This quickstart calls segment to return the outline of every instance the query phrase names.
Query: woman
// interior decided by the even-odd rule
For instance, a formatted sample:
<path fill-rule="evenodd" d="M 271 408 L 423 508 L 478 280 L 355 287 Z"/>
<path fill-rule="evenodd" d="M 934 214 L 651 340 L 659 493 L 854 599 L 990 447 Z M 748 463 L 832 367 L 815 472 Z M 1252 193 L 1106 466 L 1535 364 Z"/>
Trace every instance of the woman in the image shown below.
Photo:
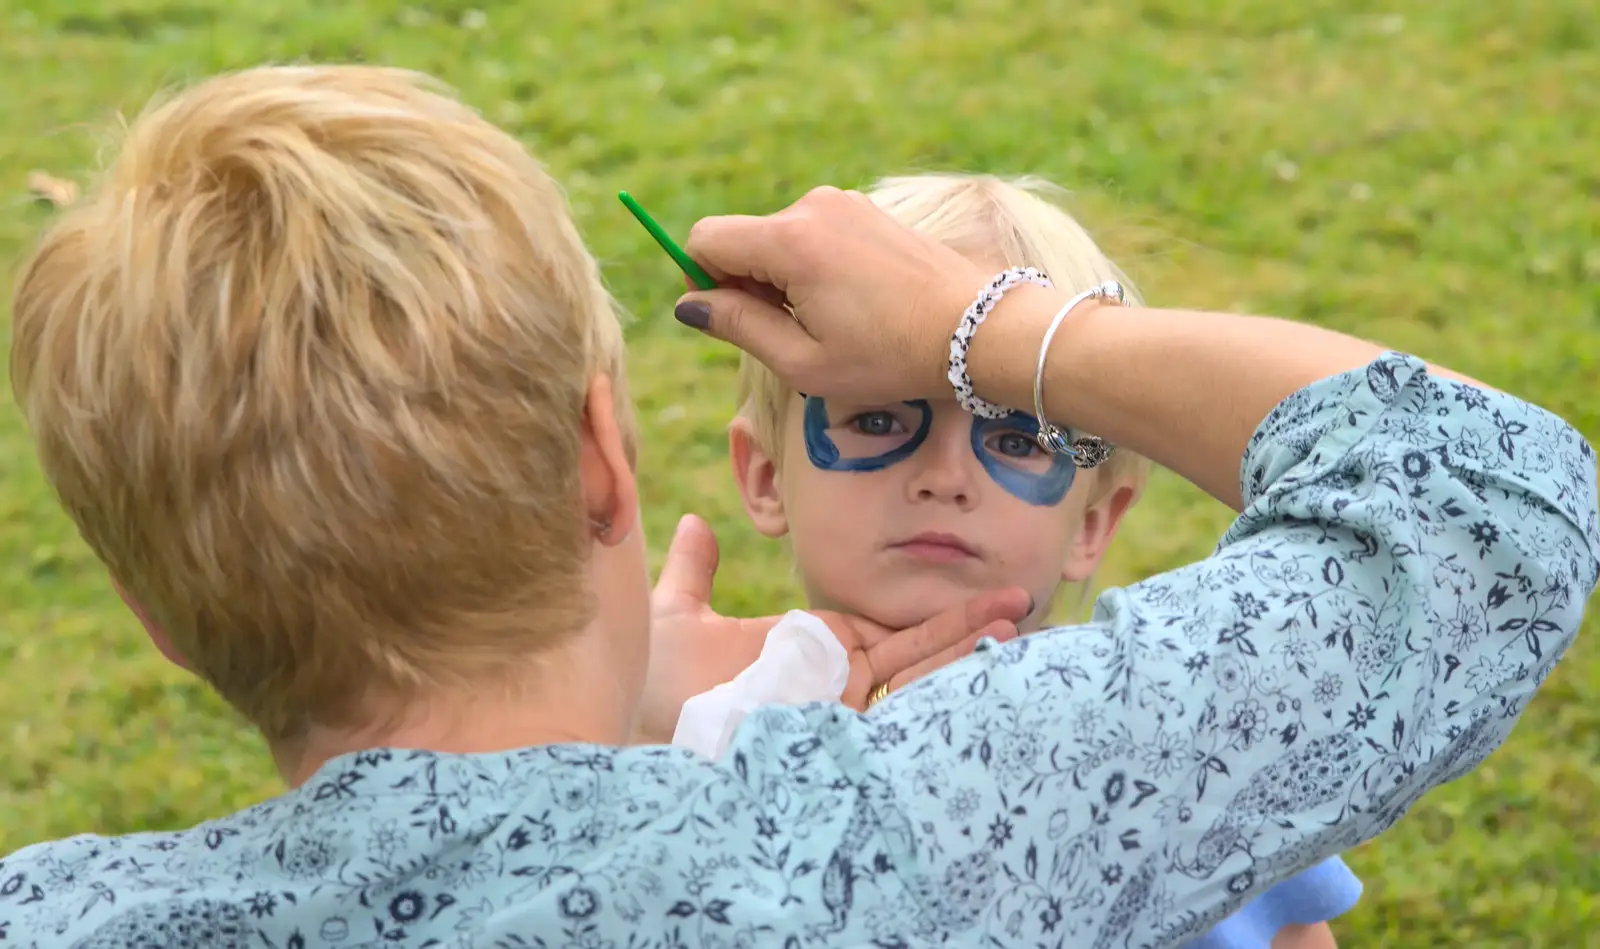
<path fill-rule="evenodd" d="M 671 748 L 617 748 L 639 721 L 650 613 L 618 333 L 605 294 L 551 181 L 508 136 L 404 74 L 364 68 L 258 70 L 205 83 L 138 120 L 101 190 L 55 226 L 19 279 L 14 308 L 13 377 L 52 483 L 161 649 L 204 678 L 263 731 L 294 791 L 183 833 L 60 841 L 23 850 L 0 865 L 0 933 L 30 946 L 207 946 L 902 945 L 920 941 L 1176 946 L 1267 886 L 1378 833 L 1422 793 L 1468 770 L 1497 744 L 1574 633 L 1597 572 L 1593 456 L 1572 428 L 1534 407 L 1349 338 L 1274 321 L 1152 310 L 1114 321 L 1075 307 L 1044 368 L 1042 417 L 1096 432 L 1178 471 L 1246 512 L 1214 558 L 1111 595 L 1091 625 L 996 644 L 896 691 L 864 715 L 836 706 L 761 710 L 742 725 L 723 766 Z M 871 399 L 914 399 L 939 387 L 960 316 L 991 277 L 845 194 L 827 190 L 770 219 L 713 219 L 696 228 L 691 251 L 726 280 L 766 283 L 685 299 L 679 317 L 748 347 L 804 392 Z M 966 351 L 973 397 L 1026 405 L 1042 329 L 1066 301 L 1040 286 L 1009 291 Z M 1294 675 L 1261 660 L 1310 649 L 1318 675 Z M 1445 637 L 1446 620 L 1470 609 L 1476 635 Z"/>

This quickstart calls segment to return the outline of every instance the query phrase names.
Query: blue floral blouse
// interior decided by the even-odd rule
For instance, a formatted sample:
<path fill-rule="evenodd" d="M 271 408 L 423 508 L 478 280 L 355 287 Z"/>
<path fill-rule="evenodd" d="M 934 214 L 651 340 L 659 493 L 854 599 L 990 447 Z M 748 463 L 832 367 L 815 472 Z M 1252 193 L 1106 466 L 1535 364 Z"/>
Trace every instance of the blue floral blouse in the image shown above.
<path fill-rule="evenodd" d="M 183 832 L 76 838 L 27 848 L 0 862 L 0 947 L 342 949 L 927 946 L 1177 947 L 1204 933 L 1255 895 L 1388 828 L 1426 791 L 1466 773 L 1504 740 L 1531 696 L 1572 641 L 1596 579 L 1600 545 L 1593 450 L 1563 421 L 1514 397 L 1431 377 L 1418 360 L 1392 354 L 1294 393 L 1261 424 L 1242 463 L 1245 509 L 1210 559 L 1101 596 L 1090 624 L 993 645 L 902 690 L 863 716 L 836 705 L 763 709 L 745 721 L 721 765 L 680 749 L 562 745 L 475 756 L 385 749 L 333 759 L 299 790 Z"/>

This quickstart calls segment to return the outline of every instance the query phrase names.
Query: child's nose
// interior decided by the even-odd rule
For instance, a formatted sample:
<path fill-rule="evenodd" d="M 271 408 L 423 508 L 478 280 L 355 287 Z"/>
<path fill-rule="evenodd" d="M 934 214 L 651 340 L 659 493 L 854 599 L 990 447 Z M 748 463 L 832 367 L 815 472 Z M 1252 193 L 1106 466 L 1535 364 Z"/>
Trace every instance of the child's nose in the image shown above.
<path fill-rule="evenodd" d="M 976 465 L 967 438 L 930 438 L 916 460 L 922 462 L 908 483 L 913 501 L 948 503 L 966 509 L 976 505 L 978 498 L 972 468 Z"/>
<path fill-rule="evenodd" d="M 966 484 L 958 482 L 953 479 L 929 479 L 917 490 L 917 500 L 950 503 L 964 509 L 972 507 L 972 499 Z"/>

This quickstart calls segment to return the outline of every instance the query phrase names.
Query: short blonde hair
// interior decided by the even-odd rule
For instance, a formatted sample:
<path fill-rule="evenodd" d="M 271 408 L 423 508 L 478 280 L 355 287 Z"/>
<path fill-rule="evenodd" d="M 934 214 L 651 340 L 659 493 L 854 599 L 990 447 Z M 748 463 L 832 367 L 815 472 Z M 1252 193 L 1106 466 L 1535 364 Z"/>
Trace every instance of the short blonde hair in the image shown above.
<path fill-rule="evenodd" d="M 866 192 L 871 199 L 899 222 L 972 258 L 1005 267 L 1032 266 L 1047 272 L 1056 288 L 1076 293 L 1113 278 L 1122 283 L 1132 304 L 1142 302 L 1131 282 L 1062 206 L 1063 190 L 1037 177 L 1002 179 L 991 175 L 929 174 L 883 178 Z M 740 361 L 739 416 L 748 422 L 756 441 L 772 456 L 778 459 L 791 390 L 763 364 L 745 354 Z M 1119 448 L 1099 471 L 1107 475 L 1102 483 L 1129 481 L 1141 484 L 1150 464 L 1140 456 Z"/>
<path fill-rule="evenodd" d="M 389 68 L 262 67 L 212 79 L 151 106 L 128 128 L 119 154 L 88 197 L 53 225 L 18 280 L 13 307 L 12 377 L 44 470 L 84 538 L 194 669 L 271 739 L 293 738 L 315 724 L 351 723 L 365 697 L 401 697 L 475 681 L 580 629 L 593 613 L 584 582 L 590 532 L 581 502 L 578 453 L 588 382 L 602 372 L 616 381 L 618 419 L 633 451 L 619 315 L 554 181 L 519 144 L 423 75 Z"/>

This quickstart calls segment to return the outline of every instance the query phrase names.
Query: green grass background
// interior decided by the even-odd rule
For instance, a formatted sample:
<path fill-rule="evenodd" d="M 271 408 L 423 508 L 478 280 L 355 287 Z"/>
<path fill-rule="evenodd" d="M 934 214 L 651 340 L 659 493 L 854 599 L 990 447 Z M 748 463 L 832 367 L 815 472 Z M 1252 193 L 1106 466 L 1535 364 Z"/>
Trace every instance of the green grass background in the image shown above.
<path fill-rule="evenodd" d="M 667 314 L 681 279 L 612 197 L 627 187 L 680 236 L 700 213 L 774 210 L 818 183 L 858 186 L 881 174 L 936 168 L 1043 174 L 1075 190 L 1077 212 L 1157 303 L 1268 312 L 1337 327 L 1433 358 L 1545 404 L 1600 441 L 1600 31 L 1592 0 L 1365 2 L 1361 0 L 1128 0 L 1124 2 L 809 0 L 399 3 L 382 0 L 0 0 L 0 292 L 51 210 L 28 199 L 23 180 L 33 168 L 82 181 L 95 162 L 107 122 L 167 84 L 271 60 L 377 61 L 433 71 L 528 144 L 568 187 L 575 211 L 615 290 L 638 317 L 629 334 L 634 386 L 647 432 L 643 482 L 656 556 L 681 511 L 706 514 L 725 545 L 717 604 L 728 611 L 773 611 L 794 600 L 784 555 L 743 525 L 723 453 L 736 356 L 679 328 Z M 203 689 L 161 664 L 52 500 L 15 407 L 0 399 L 0 851 L 71 832 L 170 828 L 219 814 L 280 790 L 260 743 Z M 1345 946 L 1583 946 L 1600 917 L 1600 633 L 1594 621 L 1505 748 L 1472 776 L 1433 795 L 1382 840 L 1350 855 L 1368 895 L 1336 928 Z M 1105 579 L 1121 583 L 1204 554 L 1226 524 L 1224 511 L 1172 477 L 1159 477 L 1120 537 Z"/>

